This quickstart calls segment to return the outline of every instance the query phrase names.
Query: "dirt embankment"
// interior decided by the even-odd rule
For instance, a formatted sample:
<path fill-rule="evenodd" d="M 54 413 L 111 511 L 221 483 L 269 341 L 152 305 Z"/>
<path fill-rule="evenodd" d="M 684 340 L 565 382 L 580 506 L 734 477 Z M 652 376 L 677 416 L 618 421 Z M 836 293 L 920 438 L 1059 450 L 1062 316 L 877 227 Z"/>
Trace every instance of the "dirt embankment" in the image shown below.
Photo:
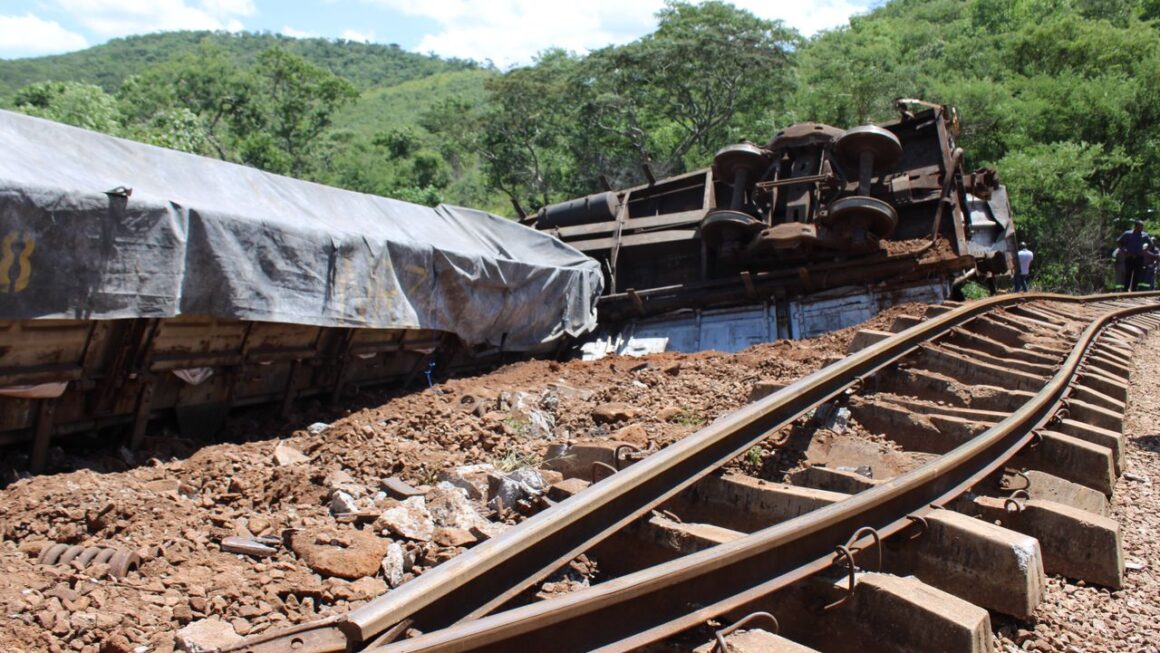
<path fill-rule="evenodd" d="M 336 519 L 333 498 L 340 489 L 353 499 L 355 509 L 382 511 L 405 503 L 381 491 L 383 478 L 395 477 L 421 489 L 434 485 L 440 473 L 466 464 L 487 463 L 505 471 L 541 461 L 551 443 L 616 436 L 643 449 L 661 448 L 745 403 L 756 381 L 790 382 L 843 355 L 854 328 L 806 341 L 763 344 L 732 356 L 713 352 L 561 363 L 534 361 L 509 365 L 486 375 L 449 381 L 404 397 L 359 395 L 341 418 L 311 426 L 317 414 L 290 424 L 246 418 L 233 420 L 228 428 L 241 443 L 200 447 L 156 433 L 131 468 L 113 451 L 53 452 L 57 465 L 78 470 L 22 480 L 0 491 L 0 651 L 75 651 L 172 651 L 175 631 L 192 622 L 215 616 L 244 635 L 345 611 L 457 553 L 486 533 L 465 536 L 461 527 L 410 537 L 358 515 Z M 120 579 L 108 578 L 106 565 L 38 565 L 35 555 L 51 543 L 122 548 L 143 555 L 140 569 Z M 272 536 L 275 543 L 288 531 L 298 533 L 290 545 L 275 544 L 273 556 L 260 558 L 222 551 L 224 538 Z M 475 513 L 497 523 L 514 518 L 476 500 Z M 378 562 L 393 544 L 404 561 L 398 568 L 379 570 Z M 888 325 L 891 315 L 882 315 L 869 327 Z M 616 413 L 612 424 L 601 414 Z"/>

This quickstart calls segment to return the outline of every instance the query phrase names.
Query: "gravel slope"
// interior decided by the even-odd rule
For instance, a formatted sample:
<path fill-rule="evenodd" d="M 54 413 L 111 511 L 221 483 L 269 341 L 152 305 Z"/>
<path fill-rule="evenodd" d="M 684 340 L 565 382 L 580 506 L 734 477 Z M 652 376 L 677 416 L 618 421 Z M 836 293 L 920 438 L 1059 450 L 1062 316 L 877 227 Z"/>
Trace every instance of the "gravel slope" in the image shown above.
<path fill-rule="evenodd" d="M 1000 634 L 995 650 L 1007 653 L 1023 650 L 1075 653 L 1160 653 L 1160 357 L 1151 352 L 1160 351 L 1160 332 L 1154 332 L 1135 348 L 1140 354 L 1133 360 L 1124 433 L 1127 461 L 1124 473 L 1117 482 L 1112 502 L 1112 516 L 1120 522 L 1124 560 L 1127 566 L 1125 587 L 1118 591 L 1086 586 L 1057 577 L 1049 577 L 1047 591 L 1034 621 L 1021 623 L 993 618 Z"/>

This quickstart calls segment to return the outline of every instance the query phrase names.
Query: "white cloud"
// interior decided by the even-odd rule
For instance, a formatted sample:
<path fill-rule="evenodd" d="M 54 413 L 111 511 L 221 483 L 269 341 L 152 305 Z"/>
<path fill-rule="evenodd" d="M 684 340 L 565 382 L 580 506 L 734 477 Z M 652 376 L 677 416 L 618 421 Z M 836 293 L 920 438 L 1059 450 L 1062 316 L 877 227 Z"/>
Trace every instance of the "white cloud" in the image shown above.
<path fill-rule="evenodd" d="M 201 0 L 200 4 L 207 12 L 216 15 L 250 16 L 256 14 L 256 9 L 252 0 Z"/>
<path fill-rule="evenodd" d="M 813 0 L 809 2 L 771 2 L 759 0 L 732 0 L 732 4 L 767 19 L 780 19 L 806 36 L 810 36 L 820 31 L 846 25 L 852 15 L 866 12 L 871 4 L 868 0 Z"/>
<path fill-rule="evenodd" d="M 585 2 L 545 2 L 541 0 L 501 0 L 487 3 L 464 0 L 374 0 L 378 3 L 405 13 L 434 20 L 441 26 L 438 32 L 425 35 L 414 49 L 421 52 L 434 52 L 442 56 L 492 60 L 501 67 L 529 63 L 534 54 L 550 47 L 557 47 L 579 52 L 631 41 L 655 28 L 654 12 L 663 5 L 660 0 L 629 2 L 622 0 L 589 0 Z"/>
<path fill-rule="evenodd" d="M 50 54 L 82 49 L 88 46 L 88 42 L 82 35 L 69 31 L 56 22 L 42 19 L 32 14 L 26 14 L 22 16 L 0 16 L 0 56 L 24 56 Z"/>
<path fill-rule="evenodd" d="M 349 41 L 360 42 L 373 42 L 375 39 L 375 34 L 373 30 L 362 32 L 351 29 L 342 30 L 341 38 Z"/>
<path fill-rule="evenodd" d="M 422 52 L 434 52 L 442 56 L 492 60 L 502 67 L 527 64 L 537 52 L 553 46 L 579 52 L 632 41 L 654 30 L 656 26 L 655 13 L 663 7 L 663 0 L 558 0 L 554 2 L 539 0 L 498 0 L 486 3 L 473 0 L 371 0 L 377 4 L 411 15 L 433 20 L 440 25 L 439 31 L 423 36 L 415 50 Z M 734 4 L 766 19 L 779 19 L 806 35 L 845 24 L 850 15 L 866 10 L 872 0 L 815 0 L 811 2 L 770 2 L 766 0 L 734 0 Z"/>
<path fill-rule="evenodd" d="M 253 15 L 256 11 L 252 0 L 202 0 L 192 4 L 184 0 L 55 0 L 55 4 L 65 11 L 86 28 L 103 37 L 111 37 L 170 30 L 223 30 L 238 31 L 244 27 L 238 18 Z"/>
<path fill-rule="evenodd" d="M 279 32 L 284 35 L 295 38 L 315 38 L 320 36 L 320 34 L 306 30 L 301 30 L 288 26 L 283 26 Z"/>

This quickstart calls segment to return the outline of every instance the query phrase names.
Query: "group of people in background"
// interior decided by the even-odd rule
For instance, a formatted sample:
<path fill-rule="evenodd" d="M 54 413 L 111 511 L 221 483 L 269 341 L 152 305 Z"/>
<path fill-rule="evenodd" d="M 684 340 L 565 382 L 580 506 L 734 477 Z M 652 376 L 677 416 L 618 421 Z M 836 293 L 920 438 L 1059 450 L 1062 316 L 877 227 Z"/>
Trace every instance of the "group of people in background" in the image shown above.
<path fill-rule="evenodd" d="M 1136 220 L 1132 229 L 1124 232 L 1117 240 L 1117 247 L 1113 254 L 1115 262 L 1115 284 L 1117 288 L 1131 291 L 1142 290 L 1153 290 L 1156 286 L 1157 272 L 1160 265 L 1160 239 L 1150 236 L 1144 229 L 1144 221 Z"/>
<path fill-rule="evenodd" d="M 1136 220 L 1132 228 L 1123 232 L 1117 240 L 1117 246 L 1113 253 L 1115 268 L 1115 289 L 1131 291 L 1156 289 L 1160 270 L 1160 237 L 1150 236 L 1144 229 L 1144 221 Z M 1016 257 L 1017 266 L 1012 279 L 1014 292 L 1027 292 L 1031 264 L 1034 256 L 1025 242 L 1021 242 Z"/>

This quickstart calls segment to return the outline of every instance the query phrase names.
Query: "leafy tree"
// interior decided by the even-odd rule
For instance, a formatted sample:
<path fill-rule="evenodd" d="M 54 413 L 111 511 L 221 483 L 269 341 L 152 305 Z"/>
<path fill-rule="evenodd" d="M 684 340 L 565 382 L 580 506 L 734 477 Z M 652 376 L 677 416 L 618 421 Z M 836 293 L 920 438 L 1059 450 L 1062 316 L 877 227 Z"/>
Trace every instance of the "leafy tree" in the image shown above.
<path fill-rule="evenodd" d="M 256 72 L 256 89 L 262 98 L 261 115 L 256 121 L 264 131 L 255 138 L 247 137 L 242 148 L 244 161 L 256 163 L 260 161 L 271 170 L 301 176 L 309 170 L 315 141 L 331 124 L 332 117 L 337 108 L 357 97 L 357 91 L 351 83 L 281 49 L 273 48 L 260 54 Z M 277 157 L 269 156 L 270 145 L 276 147 L 279 153 Z"/>
<path fill-rule="evenodd" d="M 157 65 L 127 79 L 119 93 L 123 113 L 141 137 L 151 142 L 173 144 L 206 154 L 208 144 L 219 158 L 243 162 L 266 170 L 306 177 L 313 172 L 320 137 L 331 125 L 335 111 L 358 96 L 352 84 L 277 47 L 259 54 L 256 64 L 250 68 L 240 66 L 221 49 L 203 43 L 192 52 Z"/>
<path fill-rule="evenodd" d="M 690 164 L 699 165 L 725 142 L 738 139 L 738 133 L 791 88 L 792 51 L 802 43 L 798 34 L 778 21 L 768 21 L 720 1 L 712 0 L 699 4 L 671 1 L 658 13 L 659 29 L 635 42 L 598 51 L 585 62 L 586 73 L 583 83 L 589 92 L 584 129 L 613 133 L 637 159 L 637 164 L 652 162 L 661 174 L 681 171 Z"/>
<path fill-rule="evenodd" d="M 162 111 L 151 118 L 147 124 L 130 127 L 129 136 L 137 140 L 170 149 L 208 156 L 214 156 L 217 152 L 217 146 L 209 131 L 199 116 L 186 108 L 177 108 Z"/>
<path fill-rule="evenodd" d="M 490 183 L 515 202 L 526 201 L 534 208 L 550 203 L 560 189 L 566 185 L 571 169 L 566 147 L 569 127 L 566 99 L 570 91 L 569 80 L 578 60 L 570 54 L 558 50 L 542 53 L 535 66 L 514 70 L 503 76 L 489 80 L 487 87 L 491 95 L 491 108 L 481 119 L 480 149 Z"/>
<path fill-rule="evenodd" d="M 1104 287 L 1113 239 L 1118 230 L 1119 207 L 1114 189 L 1101 188 L 1101 181 L 1130 163 L 1121 151 L 1105 152 L 1102 146 L 1083 143 L 1059 142 L 1050 144 L 1036 144 L 1007 155 L 998 165 L 1004 172 L 1014 209 L 1020 217 L 1020 238 L 1037 244 L 1039 285 L 1050 288 L 1064 288 L 1084 292 L 1098 291 Z"/>
<path fill-rule="evenodd" d="M 120 133 L 121 117 L 115 99 L 96 86 L 75 82 L 48 81 L 33 83 L 23 88 L 15 95 L 13 103 L 15 109 L 27 114 L 88 129 L 114 134 Z"/>
<path fill-rule="evenodd" d="M 409 157 L 419 149 L 421 144 L 418 135 L 412 130 L 405 127 L 378 134 L 372 141 L 373 145 L 384 147 L 388 152 L 390 157 L 394 159 L 401 159 Z"/>
<path fill-rule="evenodd" d="M 777 21 L 765 21 L 725 3 L 714 0 L 700 4 L 670 2 L 658 14 L 659 30 L 627 45 L 609 47 L 582 58 L 560 50 L 544 51 L 531 67 L 514 70 L 488 82 L 490 106 L 482 115 L 480 150 L 490 185 L 533 209 L 566 196 L 595 191 L 597 178 L 604 173 L 620 186 L 640 180 L 642 163 L 651 165 L 658 176 L 682 171 L 691 165 L 704 165 L 718 147 L 755 129 L 770 130 L 756 126 L 791 83 L 792 49 L 800 43 L 800 36 Z"/>
<path fill-rule="evenodd" d="M 421 151 L 412 160 L 412 174 L 415 185 L 421 188 L 440 188 L 446 186 L 450 181 L 445 162 L 437 153 L 430 151 Z"/>
<path fill-rule="evenodd" d="M 451 97 L 434 104 L 419 119 L 420 126 L 437 139 L 438 147 L 441 156 L 452 168 L 454 176 L 462 176 L 475 160 L 480 148 L 481 135 L 483 130 L 482 119 L 482 110 L 479 105 L 467 102 L 457 97 Z"/>
<path fill-rule="evenodd" d="M 386 195 L 400 200 L 422 205 L 431 206 L 435 206 L 443 202 L 443 196 L 439 188 L 432 186 L 399 186 L 391 189 Z"/>
<path fill-rule="evenodd" d="M 147 69 L 140 74 L 126 78 L 118 94 L 122 112 L 129 122 L 148 125 L 155 122 L 157 114 L 181 108 L 198 118 L 202 139 L 212 145 L 214 153 L 221 159 L 231 159 L 230 132 L 244 134 L 260 127 L 260 98 L 254 78 L 219 48 L 202 43 L 193 51 Z"/>
<path fill-rule="evenodd" d="M 914 86 L 919 74 L 897 55 L 905 34 L 893 21 L 855 21 L 850 28 L 821 35 L 812 47 L 803 52 L 802 92 L 797 98 L 787 123 L 808 119 L 843 126 L 853 126 L 887 118 L 894 98 L 922 96 L 922 91 Z"/>
<path fill-rule="evenodd" d="M 1160 0 L 1143 0 L 1140 4 L 1140 18 L 1145 21 L 1160 21 Z"/>

